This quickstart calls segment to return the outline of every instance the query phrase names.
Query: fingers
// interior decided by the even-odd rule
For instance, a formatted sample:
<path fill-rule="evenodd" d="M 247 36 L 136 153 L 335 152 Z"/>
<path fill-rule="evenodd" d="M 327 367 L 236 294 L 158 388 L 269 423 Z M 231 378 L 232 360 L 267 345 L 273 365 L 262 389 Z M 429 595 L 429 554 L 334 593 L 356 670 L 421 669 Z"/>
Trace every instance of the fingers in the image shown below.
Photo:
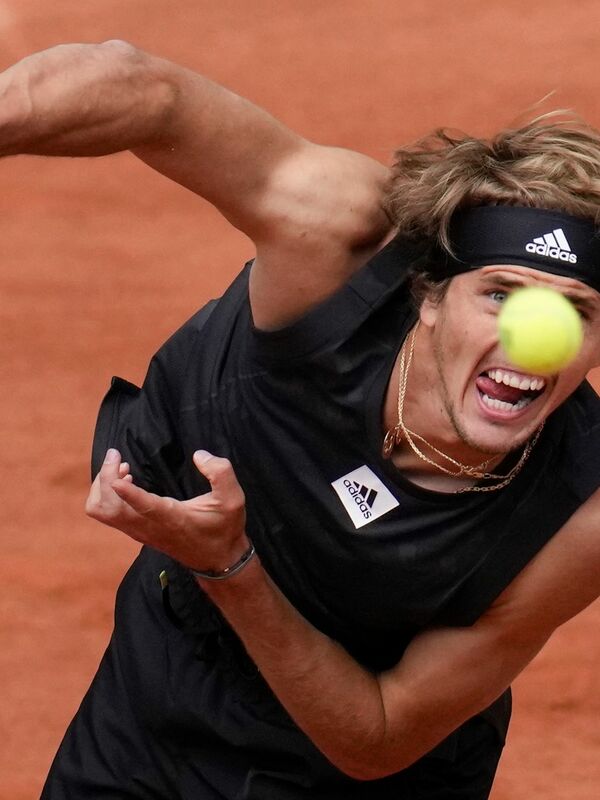
<path fill-rule="evenodd" d="M 211 485 L 211 492 L 182 505 L 170 497 L 161 497 L 133 484 L 129 463 L 121 461 L 121 453 L 112 447 L 107 452 L 104 462 L 93 484 L 86 506 L 88 515 L 107 524 L 122 528 L 135 522 L 136 517 L 145 520 L 144 525 L 161 525 L 168 529 L 184 524 L 188 505 L 193 503 L 197 511 L 212 511 L 226 514 L 230 520 L 237 521 L 244 512 L 245 497 L 229 460 L 215 456 L 206 451 L 197 451 L 194 455 L 194 462 L 199 471 L 208 479 Z"/>
<path fill-rule="evenodd" d="M 118 478 L 121 467 L 121 455 L 119 451 L 111 447 L 107 452 L 99 473 L 101 477 L 101 482 L 114 480 Z"/>
<path fill-rule="evenodd" d="M 154 515 L 161 510 L 162 501 L 170 498 L 162 498 L 155 494 L 147 492 L 124 478 L 113 482 L 111 487 L 118 497 L 134 510 L 138 514 L 144 516 Z"/>
<path fill-rule="evenodd" d="M 112 447 L 107 452 L 103 463 L 93 483 L 86 502 L 85 510 L 90 517 L 103 521 L 115 515 L 118 511 L 121 502 L 119 498 L 114 492 L 111 485 L 114 481 L 120 478 L 125 481 L 130 482 L 132 478 L 129 472 L 129 464 L 121 461 L 121 453 Z"/>
<path fill-rule="evenodd" d="M 243 506 L 245 500 L 243 492 L 238 482 L 231 463 L 228 459 L 215 456 L 204 450 L 197 450 L 192 457 L 196 467 L 210 482 L 213 495 L 225 505 L 232 507 Z"/>

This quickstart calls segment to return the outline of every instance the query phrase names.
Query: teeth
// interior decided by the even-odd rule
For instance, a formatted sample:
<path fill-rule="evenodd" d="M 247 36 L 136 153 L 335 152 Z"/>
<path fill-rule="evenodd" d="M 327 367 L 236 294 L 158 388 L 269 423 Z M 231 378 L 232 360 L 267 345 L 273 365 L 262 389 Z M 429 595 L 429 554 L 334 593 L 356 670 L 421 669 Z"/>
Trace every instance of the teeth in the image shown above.
<path fill-rule="evenodd" d="M 482 397 L 484 404 L 491 409 L 509 412 L 512 411 L 517 411 L 532 403 L 532 397 L 524 397 L 514 404 L 496 399 L 490 398 L 487 394 L 483 394 Z"/>
<path fill-rule="evenodd" d="M 505 370 L 497 369 L 492 369 L 487 372 L 488 377 L 500 384 L 501 383 L 524 391 L 533 390 L 541 390 L 545 385 L 545 381 L 543 378 L 534 376 L 525 376 Z"/>

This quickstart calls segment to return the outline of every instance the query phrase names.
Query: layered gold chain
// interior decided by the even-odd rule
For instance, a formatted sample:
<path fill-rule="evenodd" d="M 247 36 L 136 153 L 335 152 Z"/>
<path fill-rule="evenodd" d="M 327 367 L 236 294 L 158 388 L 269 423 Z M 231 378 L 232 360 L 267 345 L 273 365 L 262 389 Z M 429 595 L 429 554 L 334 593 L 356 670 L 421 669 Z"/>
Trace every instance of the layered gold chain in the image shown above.
<path fill-rule="evenodd" d="M 403 411 L 408 382 L 408 376 L 414 352 L 416 334 L 419 322 L 417 322 L 409 338 L 403 343 L 400 354 L 398 397 L 398 421 L 395 427 L 388 430 L 384 438 L 383 451 L 384 458 L 390 458 L 395 448 L 405 440 L 419 459 L 452 477 L 461 477 L 465 476 L 479 480 L 495 480 L 500 482 L 490 485 L 477 485 L 460 488 L 455 493 L 496 491 L 509 484 L 520 471 L 538 440 L 545 423 L 541 423 L 534 436 L 526 444 L 519 460 L 506 475 L 499 475 L 485 470 L 494 456 L 475 466 L 465 465 L 443 452 L 406 426 L 403 419 Z M 431 459 L 417 446 L 415 439 L 421 442 L 440 457 L 458 469 L 453 470 Z"/>

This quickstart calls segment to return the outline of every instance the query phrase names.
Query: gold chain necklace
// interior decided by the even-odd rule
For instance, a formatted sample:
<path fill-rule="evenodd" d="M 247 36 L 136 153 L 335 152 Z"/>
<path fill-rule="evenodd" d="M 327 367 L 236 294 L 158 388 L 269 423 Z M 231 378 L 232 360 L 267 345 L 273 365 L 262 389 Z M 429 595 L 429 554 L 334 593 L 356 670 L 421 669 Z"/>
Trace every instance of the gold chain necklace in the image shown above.
<path fill-rule="evenodd" d="M 539 426 L 533 438 L 528 441 L 519 460 L 506 475 L 498 475 L 484 470 L 493 458 L 493 457 L 475 466 L 465 465 L 444 453 L 429 442 L 423 437 L 409 429 L 405 424 L 403 418 L 403 411 L 408 379 L 408 375 L 414 352 L 416 333 L 419 323 L 417 322 L 410 336 L 402 345 L 400 356 L 398 395 L 398 422 L 395 427 L 387 431 L 383 445 L 383 454 L 385 458 L 391 457 L 393 450 L 405 439 L 413 451 L 420 459 L 451 477 L 459 477 L 466 476 L 481 480 L 496 480 L 501 481 L 493 485 L 483 486 L 477 485 L 460 488 L 454 493 L 477 492 L 486 492 L 498 490 L 510 483 L 523 467 L 538 439 L 544 426 L 544 422 Z M 441 457 L 458 468 L 456 472 L 431 459 L 422 452 L 416 444 L 414 438 L 418 440 L 424 444 Z M 408 357 L 406 356 L 407 342 L 409 342 Z"/>

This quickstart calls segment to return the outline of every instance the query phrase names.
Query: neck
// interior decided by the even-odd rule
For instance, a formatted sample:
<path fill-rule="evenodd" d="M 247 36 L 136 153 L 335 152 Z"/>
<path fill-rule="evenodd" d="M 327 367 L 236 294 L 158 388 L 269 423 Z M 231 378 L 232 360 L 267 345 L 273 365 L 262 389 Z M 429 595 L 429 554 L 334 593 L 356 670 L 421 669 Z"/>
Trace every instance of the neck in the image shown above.
<path fill-rule="evenodd" d="M 477 475 L 471 476 L 462 472 L 470 467 L 479 472 L 490 472 L 503 460 L 504 454 L 483 453 L 466 443 L 459 435 L 453 425 L 438 391 L 440 383 L 430 331 L 422 326 L 417 326 L 409 335 L 398 357 L 390 380 L 384 412 L 384 426 L 386 431 L 396 428 L 398 443 L 391 454 L 392 461 L 408 478 L 421 485 L 435 483 L 439 491 L 453 491 L 476 483 Z"/>

